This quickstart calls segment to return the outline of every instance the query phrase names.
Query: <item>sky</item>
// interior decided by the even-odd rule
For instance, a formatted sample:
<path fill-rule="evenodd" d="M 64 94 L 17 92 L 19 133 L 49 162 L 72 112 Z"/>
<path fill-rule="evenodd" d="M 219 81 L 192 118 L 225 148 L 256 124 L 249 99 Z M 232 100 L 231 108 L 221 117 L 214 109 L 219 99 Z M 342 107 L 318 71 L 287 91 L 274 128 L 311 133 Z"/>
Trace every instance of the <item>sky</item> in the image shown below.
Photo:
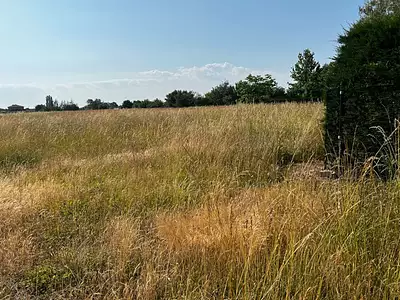
<path fill-rule="evenodd" d="M 71 101 L 83 106 L 88 98 L 99 98 L 104 101 L 120 103 L 124 100 L 164 98 L 166 94 L 176 89 L 185 89 L 203 93 L 226 80 L 235 83 L 250 74 L 272 74 L 283 87 L 290 81 L 290 69 L 296 63 L 298 53 L 309 47 L 315 53 L 316 59 L 322 63 L 328 62 L 334 54 L 338 35 L 358 18 L 358 8 L 364 1 L 358 0 L 174 0 L 0 0 L 0 107 L 16 104 L 32 107 L 45 102 L 45 96 L 49 94 L 60 101 Z"/>

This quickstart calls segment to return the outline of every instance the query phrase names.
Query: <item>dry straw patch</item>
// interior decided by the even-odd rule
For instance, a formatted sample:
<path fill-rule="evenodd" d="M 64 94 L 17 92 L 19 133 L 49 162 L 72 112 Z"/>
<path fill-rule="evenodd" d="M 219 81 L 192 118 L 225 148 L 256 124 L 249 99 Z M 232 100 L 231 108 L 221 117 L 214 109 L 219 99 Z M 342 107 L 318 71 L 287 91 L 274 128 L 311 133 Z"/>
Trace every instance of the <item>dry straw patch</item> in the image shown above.
<path fill-rule="evenodd" d="M 140 248 L 141 244 L 141 240 L 139 232 L 139 224 L 138 220 L 132 218 L 126 217 L 116 217 L 109 221 L 107 225 L 104 233 L 105 243 L 105 250 L 108 254 L 112 260 L 114 268 L 118 271 L 122 271 L 132 258 L 132 257 Z"/>
<path fill-rule="evenodd" d="M 15 178 L 1 178 L 0 183 L 0 272 L 9 275 L 20 272 L 33 265 L 37 249 L 32 236 L 29 232 L 29 229 L 25 229 L 23 222 L 36 214 L 40 213 L 40 210 L 48 204 L 59 198 L 63 195 L 63 186 L 52 181 L 47 181 L 31 183 L 23 182 L 23 173 L 20 178 L 21 182 Z"/>
<path fill-rule="evenodd" d="M 18 179 L 12 178 L 0 178 L 0 215 L 6 216 L 2 221 L 11 220 L 15 217 L 23 215 L 31 215 L 33 214 L 44 205 L 53 201 L 61 197 L 64 193 L 65 188 L 61 184 L 51 180 L 41 181 L 37 181 L 32 183 L 26 182 L 18 182 Z"/>
<path fill-rule="evenodd" d="M 0 274 L 9 275 L 21 272 L 25 269 L 30 267 L 34 262 L 35 254 L 35 246 L 31 237 L 21 230 L 16 230 L 5 233 L 3 233 L 0 239 Z"/>
<path fill-rule="evenodd" d="M 272 246 L 268 243 L 278 236 L 284 236 L 288 239 L 298 240 L 310 232 L 323 216 L 325 211 L 323 204 L 325 198 L 322 193 L 318 193 L 308 186 L 307 181 L 300 184 L 283 184 L 266 188 L 244 190 L 240 195 L 232 199 L 227 203 L 211 203 L 189 212 L 175 213 L 166 213 L 159 215 L 156 219 L 157 236 L 169 250 L 176 253 L 187 253 L 194 250 L 206 251 L 211 250 L 221 252 L 235 252 L 239 251 L 249 256 L 263 248 Z"/>

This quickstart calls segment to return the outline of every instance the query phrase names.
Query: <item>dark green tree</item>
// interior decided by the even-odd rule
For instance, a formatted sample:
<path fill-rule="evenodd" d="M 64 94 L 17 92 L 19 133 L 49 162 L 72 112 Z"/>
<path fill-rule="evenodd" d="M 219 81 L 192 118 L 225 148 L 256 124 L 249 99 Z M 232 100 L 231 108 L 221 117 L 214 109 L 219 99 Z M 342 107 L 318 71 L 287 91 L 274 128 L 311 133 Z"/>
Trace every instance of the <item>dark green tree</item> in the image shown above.
<path fill-rule="evenodd" d="M 124 100 L 121 106 L 121 108 L 128 109 L 132 108 L 133 106 L 133 102 L 129 100 L 125 100 L 125 102 Z"/>
<path fill-rule="evenodd" d="M 282 87 L 278 86 L 276 87 L 275 87 L 273 91 L 272 98 L 275 102 L 285 101 L 287 97 L 286 89 Z"/>
<path fill-rule="evenodd" d="M 140 100 L 135 100 L 131 103 L 133 104 L 132 108 L 142 108 L 141 103 L 143 102 Z"/>
<path fill-rule="evenodd" d="M 156 99 L 152 101 L 148 99 L 144 99 L 146 100 L 135 100 L 133 103 L 133 107 L 136 108 L 155 108 L 164 107 L 165 105 L 165 104 L 162 100 L 158 99 Z"/>
<path fill-rule="evenodd" d="M 46 95 L 46 105 L 45 105 L 47 110 L 49 111 L 54 110 L 54 102 L 52 96 L 48 95 L 47 97 Z"/>
<path fill-rule="evenodd" d="M 322 90 L 325 91 L 328 89 L 333 87 L 332 84 L 334 81 L 332 78 L 335 66 L 335 62 L 333 61 L 331 62 L 323 65 L 320 70 L 320 75 L 319 77 L 320 83 L 322 86 Z"/>
<path fill-rule="evenodd" d="M 165 106 L 165 103 L 161 100 L 157 98 L 153 100 L 151 106 L 153 108 L 160 108 Z"/>
<path fill-rule="evenodd" d="M 236 90 L 239 101 L 243 103 L 265 103 L 270 102 L 275 90 L 277 87 L 277 83 L 275 79 L 269 74 L 263 76 L 259 75 L 255 76 L 250 74 L 247 78 L 236 83 Z"/>
<path fill-rule="evenodd" d="M 85 109 L 94 110 L 96 110 L 103 109 L 101 110 L 108 109 L 118 108 L 118 104 L 115 102 L 110 103 L 106 102 L 104 102 L 100 99 L 94 99 L 96 100 L 90 99 L 88 99 L 87 102 Z"/>
<path fill-rule="evenodd" d="M 389 167 L 397 164 L 398 157 L 395 150 L 397 146 L 392 138 L 388 138 L 397 125 L 395 120 L 400 117 L 400 14 L 389 14 L 364 19 L 351 26 L 351 28 L 338 38 L 339 45 L 332 69 L 329 76 L 332 88 L 328 90 L 326 104 L 325 131 L 325 147 L 330 155 L 329 163 L 345 158 L 352 165 L 362 164 L 367 159 L 373 158 L 381 166 L 387 169 L 378 168 L 380 174 L 388 174 Z"/>
<path fill-rule="evenodd" d="M 315 55 L 311 50 L 307 49 L 302 52 L 304 53 L 299 53 L 298 57 L 298 61 L 292 69 L 291 72 L 291 76 L 295 83 L 289 83 L 290 94 L 297 94 L 297 96 L 303 100 L 310 100 L 319 99 L 322 97 L 323 89 L 321 75 L 322 77 L 322 70 L 320 64 L 315 60 L 314 55 Z"/>
<path fill-rule="evenodd" d="M 108 107 L 106 108 L 109 109 L 118 109 L 119 107 L 117 103 L 116 102 L 112 102 L 110 103 L 106 103 Z"/>
<path fill-rule="evenodd" d="M 35 106 L 35 111 L 40 112 L 47 111 L 47 109 L 46 105 L 40 104 Z"/>
<path fill-rule="evenodd" d="M 214 105 L 210 103 L 208 98 L 204 95 L 198 94 L 200 93 L 195 93 L 194 104 L 194 106 L 203 106 Z"/>
<path fill-rule="evenodd" d="M 60 105 L 60 104 L 57 99 L 55 100 L 54 101 L 53 111 L 60 111 L 61 110 Z"/>
<path fill-rule="evenodd" d="M 87 106 L 86 104 L 85 109 L 94 110 L 94 109 L 98 109 L 98 102 L 92 99 L 88 99 L 87 102 Z"/>
<path fill-rule="evenodd" d="M 185 107 L 194 106 L 195 104 L 195 93 L 191 91 L 181 90 L 176 90 L 167 95 L 165 99 L 167 106 L 172 107 Z"/>
<path fill-rule="evenodd" d="M 61 102 L 60 106 L 60 110 L 67 111 L 75 111 L 79 110 L 79 106 L 72 101 L 68 101 L 70 102 Z"/>
<path fill-rule="evenodd" d="M 228 105 L 235 104 L 238 98 L 235 87 L 231 85 L 227 81 L 213 88 L 210 92 L 206 93 L 204 97 L 204 101 L 203 105 Z"/>
<path fill-rule="evenodd" d="M 139 107 L 140 108 L 150 108 L 151 104 L 151 101 L 149 99 L 145 99 L 141 101 L 138 101 Z"/>

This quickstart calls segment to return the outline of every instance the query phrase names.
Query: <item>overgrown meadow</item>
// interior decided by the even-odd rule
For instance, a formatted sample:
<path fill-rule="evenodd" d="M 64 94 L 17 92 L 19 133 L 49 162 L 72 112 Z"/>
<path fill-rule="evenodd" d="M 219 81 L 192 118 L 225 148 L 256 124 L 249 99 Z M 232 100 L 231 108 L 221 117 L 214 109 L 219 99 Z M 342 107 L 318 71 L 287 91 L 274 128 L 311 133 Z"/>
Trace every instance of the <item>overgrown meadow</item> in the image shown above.
<path fill-rule="evenodd" d="M 321 176 L 324 156 L 322 126 L 324 111 L 322 104 L 297 104 L 293 103 L 206 108 L 93 111 L 0 115 L 0 299 L 385 299 L 396 298 L 400 292 L 400 190 L 397 182 L 384 183 L 363 177 L 358 180 L 332 179 Z"/>

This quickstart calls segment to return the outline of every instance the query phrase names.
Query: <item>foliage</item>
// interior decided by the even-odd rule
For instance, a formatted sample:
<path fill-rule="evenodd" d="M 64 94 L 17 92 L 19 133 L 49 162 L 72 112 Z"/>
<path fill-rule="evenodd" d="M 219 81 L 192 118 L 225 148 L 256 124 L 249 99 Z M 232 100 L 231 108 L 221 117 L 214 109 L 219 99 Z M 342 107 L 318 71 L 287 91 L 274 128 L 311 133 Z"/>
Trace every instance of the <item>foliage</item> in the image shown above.
<path fill-rule="evenodd" d="M 273 91 L 272 97 L 276 103 L 277 100 L 278 101 L 286 101 L 287 99 L 287 92 L 285 88 L 278 86 L 276 87 L 275 87 Z"/>
<path fill-rule="evenodd" d="M 42 112 L 47 110 L 47 107 L 45 105 L 41 104 L 35 106 L 35 111 L 38 112 Z"/>
<path fill-rule="evenodd" d="M 238 97 L 240 102 L 245 103 L 263 103 L 270 102 L 275 90 L 277 87 L 277 83 L 275 79 L 269 74 L 263 75 L 265 76 L 259 75 L 254 76 L 250 74 L 247 78 L 236 83 L 236 89 Z"/>
<path fill-rule="evenodd" d="M 167 106 L 172 107 L 187 107 L 194 106 L 196 101 L 196 96 L 194 92 L 192 91 L 180 90 L 176 90 L 167 95 L 165 99 Z"/>
<path fill-rule="evenodd" d="M 50 111 L 54 109 L 54 102 L 52 96 L 48 95 L 47 97 L 46 95 L 46 108 L 49 112 Z"/>
<path fill-rule="evenodd" d="M 335 63 L 336 62 L 332 61 L 331 62 L 322 66 L 320 72 L 320 82 L 322 90 L 322 92 L 323 92 L 333 87 L 332 85 L 334 82 L 334 78 L 331 77 L 335 76 L 333 72 L 334 72 L 335 68 Z"/>
<path fill-rule="evenodd" d="M 133 102 L 129 100 L 124 100 L 121 106 L 121 108 L 123 108 L 128 109 L 133 108 Z"/>
<path fill-rule="evenodd" d="M 60 105 L 60 109 L 64 111 L 75 111 L 79 110 L 79 106 L 72 101 L 67 102 L 63 102 L 63 100 Z"/>
<path fill-rule="evenodd" d="M 395 141 L 388 140 L 380 133 L 372 128 L 378 128 L 388 135 L 396 128 L 395 120 L 400 114 L 400 15 L 385 15 L 380 17 L 365 19 L 355 24 L 344 34 L 339 37 L 339 46 L 332 73 L 331 80 L 336 89 L 331 90 L 328 95 L 325 125 L 325 131 L 326 147 L 329 153 L 336 154 L 335 157 L 341 157 L 344 153 L 348 156 L 351 163 L 364 162 L 366 158 L 375 157 L 387 159 L 379 154 L 381 146 Z M 342 140 L 337 140 L 340 135 Z"/>
<path fill-rule="evenodd" d="M 235 87 L 229 84 L 230 83 L 226 81 L 221 84 L 213 88 L 210 92 L 206 93 L 204 97 L 205 102 L 204 105 L 227 105 L 236 104 L 237 98 L 238 98 Z"/>
<path fill-rule="evenodd" d="M 45 105 L 41 104 L 35 106 L 35 111 L 37 112 L 52 111 L 75 111 L 79 110 L 79 106 L 72 101 L 65 102 L 63 101 L 59 104 L 57 100 L 53 100 L 52 96 L 47 96 L 46 99 L 46 103 Z"/>
<path fill-rule="evenodd" d="M 361 18 L 372 17 L 378 16 L 377 17 L 395 13 L 400 13 L 400 1 L 396 0 L 367 0 L 364 5 L 359 8 L 359 11 Z"/>
<path fill-rule="evenodd" d="M 110 109 L 114 109 L 118 108 L 118 104 L 115 102 L 107 103 L 109 102 L 104 102 L 99 99 L 94 99 L 96 100 L 90 99 L 88 99 L 87 102 L 85 109 L 94 110 Z"/>
<path fill-rule="evenodd" d="M 147 99 L 143 100 L 139 100 L 133 101 L 132 106 L 134 108 L 157 108 L 164 107 L 165 105 L 163 101 L 159 99 L 156 99 L 152 101 L 148 100 L 150 99 Z"/>
<path fill-rule="evenodd" d="M 292 69 L 291 76 L 294 81 L 295 82 L 290 84 L 290 91 L 289 93 L 304 100 L 309 100 L 320 99 L 322 95 L 323 86 L 322 81 L 322 75 L 324 71 L 314 57 L 315 53 L 308 49 L 307 49 L 302 52 L 304 53 L 299 53 L 298 57 L 298 61 Z"/>
<path fill-rule="evenodd" d="M 151 108 L 160 108 L 165 106 L 165 103 L 161 100 L 157 98 L 153 100 L 151 106 Z"/>

